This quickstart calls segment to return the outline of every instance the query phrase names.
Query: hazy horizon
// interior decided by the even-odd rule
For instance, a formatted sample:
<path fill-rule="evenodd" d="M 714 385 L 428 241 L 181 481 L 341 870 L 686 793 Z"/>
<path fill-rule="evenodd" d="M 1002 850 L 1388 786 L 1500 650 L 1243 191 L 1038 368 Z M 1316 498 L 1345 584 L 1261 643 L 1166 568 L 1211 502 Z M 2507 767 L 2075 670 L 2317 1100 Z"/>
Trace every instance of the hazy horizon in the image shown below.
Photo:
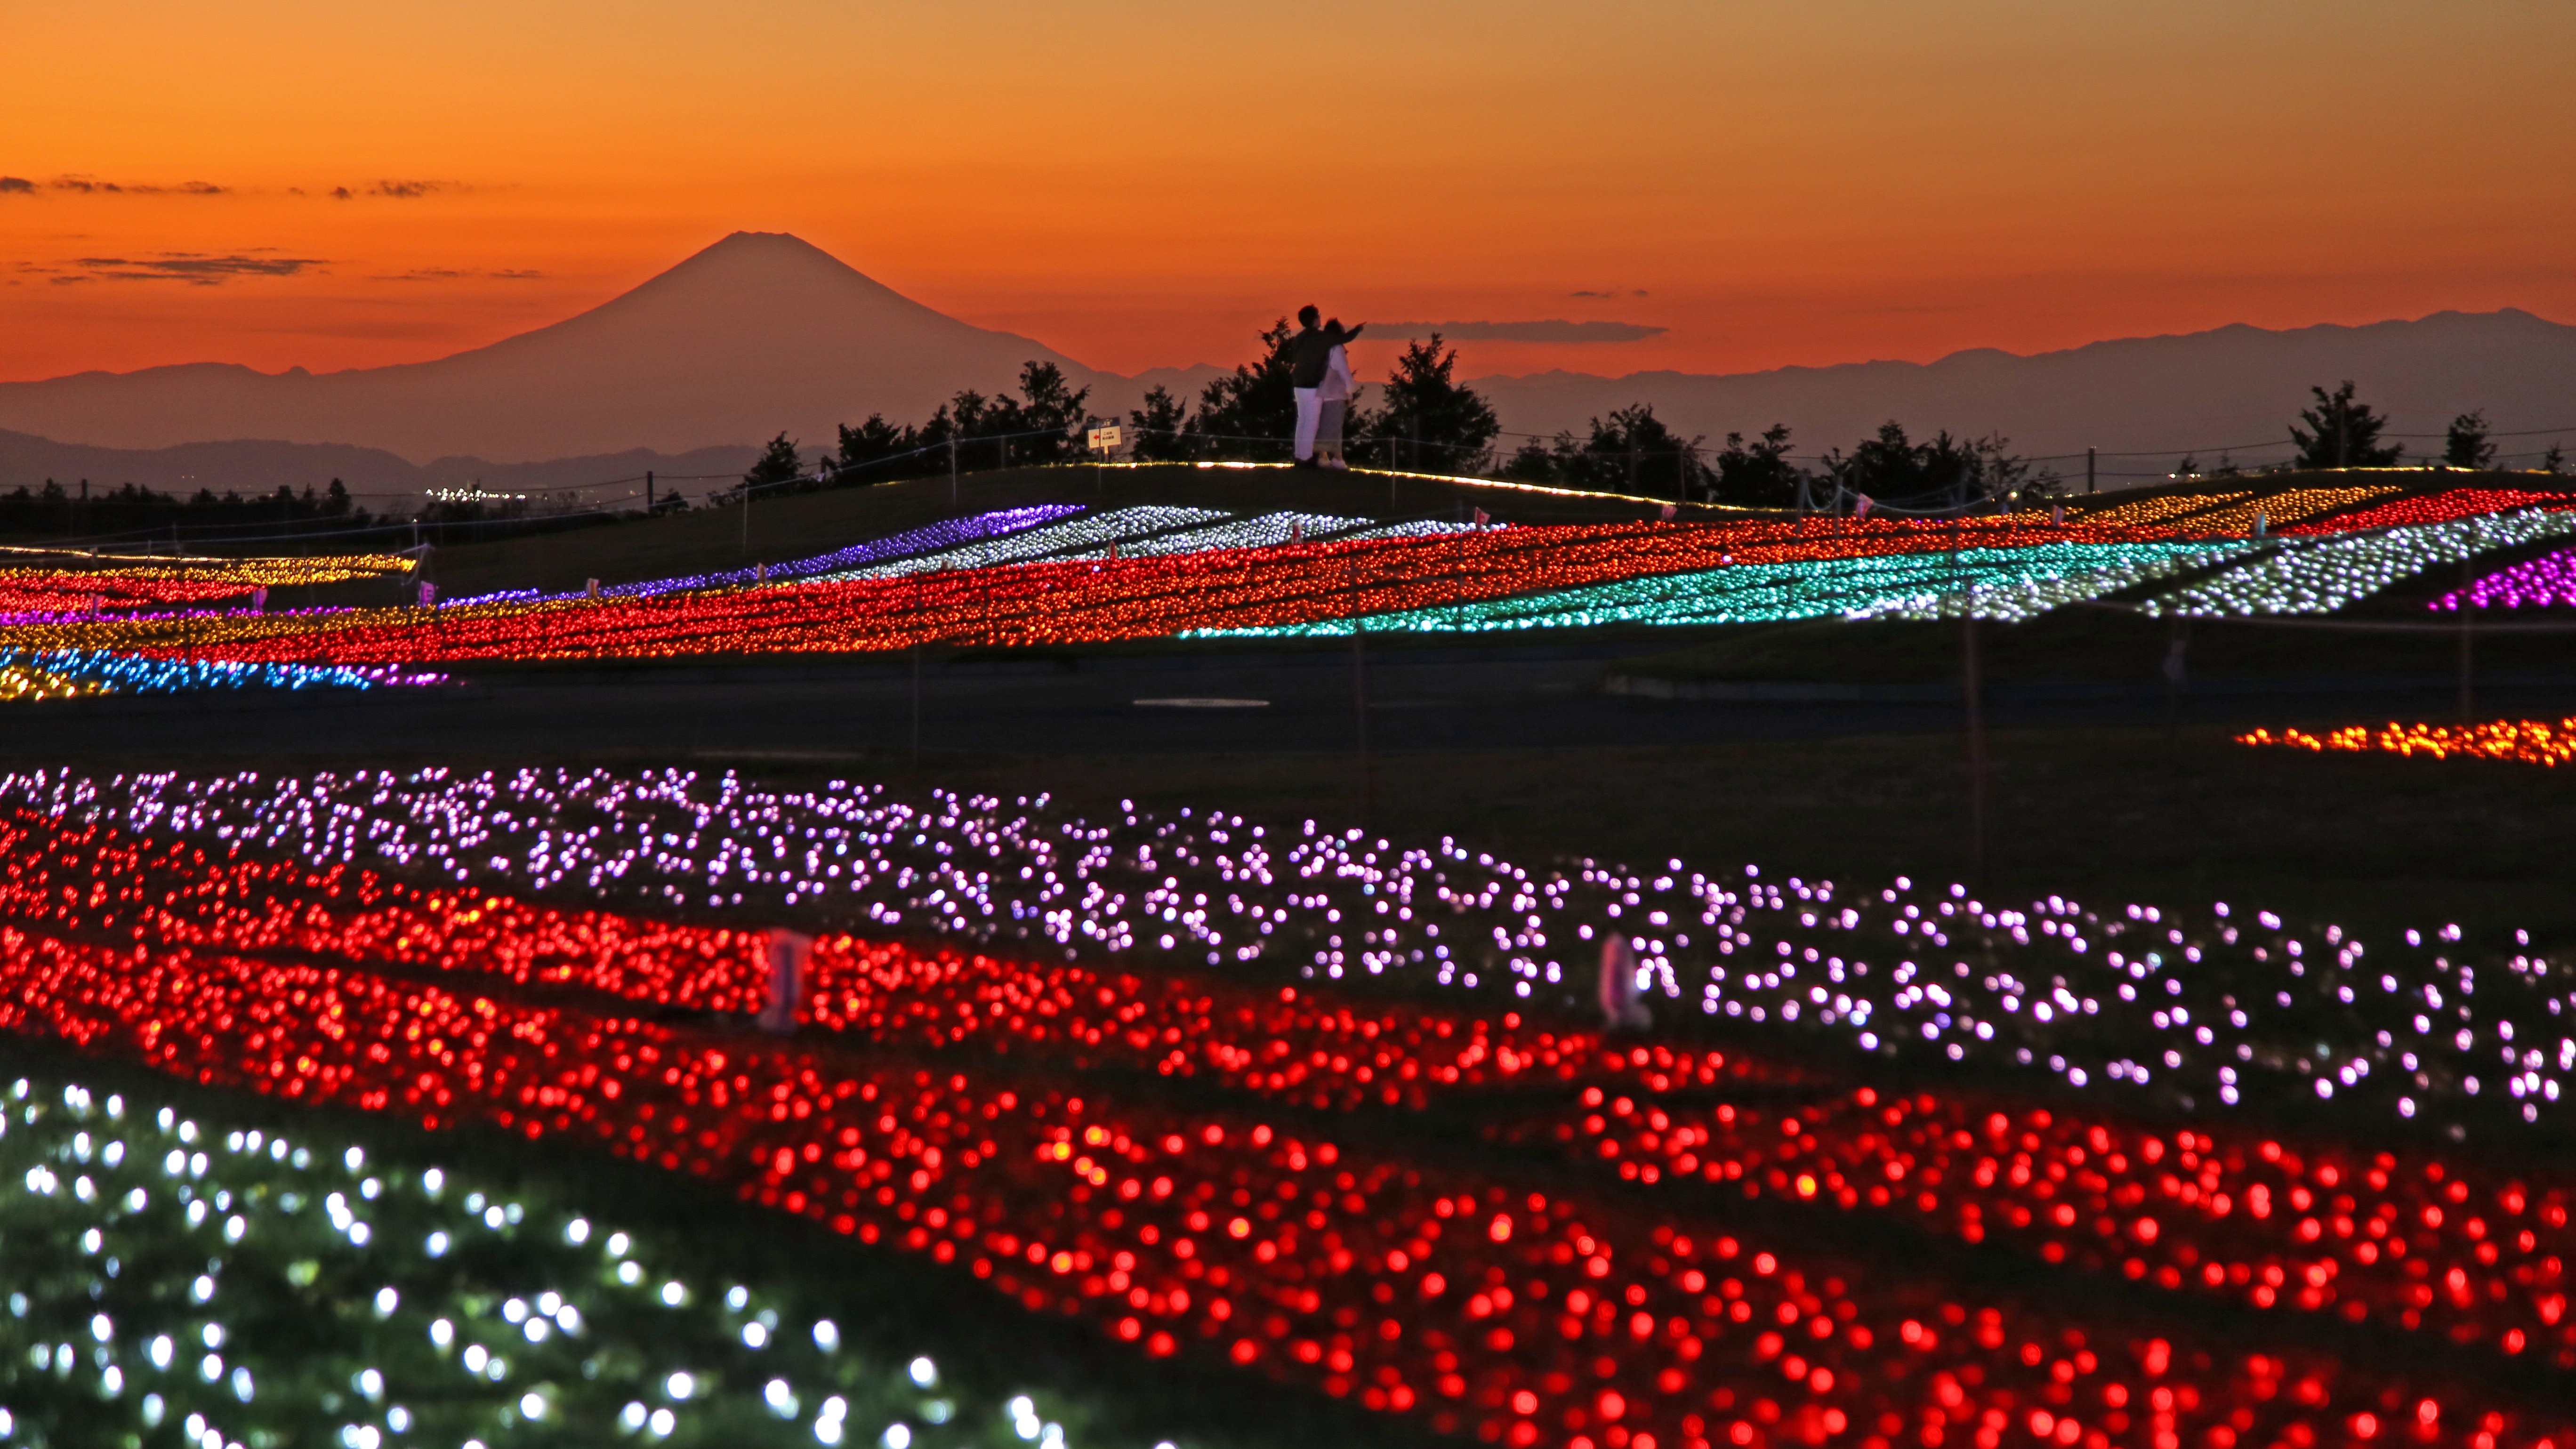
<path fill-rule="evenodd" d="M 1209 370 L 1104 373 L 1031 337 L 975 327 L 904 296 L 806 241 L 785 233 L 734 233 L 605 304 L 480 348 L 421 362 L 330 372 L 261 373 L 222 363 L 0 384 L 0 427 L 25 436 L 2 450 L 12 467 L 190 468 L 183 459 L 83 455 L 78 448 L 149 451 L 232 439 L 383 450 L 368 469 L 403 475 L 441 460 L 529 465 L 647 449 L 665 452 L 747 445 L 782 431 L 816 447 L 871 413 L 919 421 L 963 389 L 1007 390 L 1029 361 L 1055 364 L 1101 414 L 1121 417 L 1156 382 L 1194 400 Z M 1809 450 L 1850 444 L 1891 418 L 1922 432 L 2007 436 L 2037 455 L 2080 455 L 2088 446 L 2128 452 L 2276 449 L 2311 387 L 2354 378 L 2403 434 L 2437 434 L 2455 414 L 2481 409 L 2499 434 L 2567 428 L 2566 397 L 2576 390 L 2576 330 L 2518 309 L 2276 331 L 2244 324 L 2164 337 L 2107 339 L 2034 355 L 1969 348 L 1926 363 L 1881 359 L 1728 374 L 1540 372 L 1516 376 L 1483 371 L 1470 341 L 1460 366 L 1490 397 L 1507 431 L 1548 436 L 1641 401 L 1686 434 L 1714 438 L 1785 423 Z M 1353 350 L 1363 380 L 1384 376 L 1402 340 L 1367 338 Z M 272 453 L 199 455 L 253 473 L 299 466 Z"/>
<path fill-rule="evenodd" d="M 2484 309 L 2438 307 L 2422 314 L 2375 317 L 2356 322 L 2327 319 L 2267 325 L 2237 320 L 2180 331 L 2092 337 L 2028 351 L 1975 342 L 1920 356 L 1871 355 L 1788 363 L 1718 374 L 1671 366 L 1611 366 L 1616 344 L 1564 344 L 1572 355 L 1558 364 L 1514 370 L 1478 367 L 1476 359 L 1490 350 L 1511 350 L 1510 341 L 1473 333 L 1461 337 L 1443 330 L 1443 339 L 1458 351 L 1460 377 L 1524 380 L 1561 374 L 1613 382 L 1650 373 L 1703 377 L 1731 377 L 1895 363 L 1924 366 L 1985 353 L 2027 359 L 2111 343 L 2175 339 L 2240 328 L 2277 333 L 2320 327 L 2362 328 L 2387 323 L 2417 322 L 2448 314 L 2521 312 L 2558 325 L 2570 325 L 2535 308 L 2507 303 Z M 336 368 L 297 363 L 265 368 L 233 358 L 201 357 L 128 368 L 91 368 L 39 377 L 0 377 L 0 383 L 50 381 L 100 372 L 112 376 L 162 369 L 197 367 L 242 367 L 266 377 L 321 376 L 437 362 L 575 320 L 593 307 L 559 316 L 537 319 L 520 332 L 446 352 Z M 1151 363 L 1126 371 L 1100 365 L 1042 337 L 1029 339 L 1042 347 L 1072 357 L 1094 371 L 1137 382 L 1159 374 L 1186 374 L 1227 369 L 1255 359 L 1257 338 L 1233 355 Z M 1379 329 L 1381 335 L 1354 346 L 1388 354 L 1446 324 L 1416 324 L 1409 330 Z M 707 248 L 696 248 L 673 263 L 702 254 Z M 671 270 L 667 266 L 642 280 L 649 281 Z M 1597 355 L 1603 366 L 1581 366 Z M 1538 323 L 1561 322 L 1565 319 L 1532 319 Z M 736 230 L 729 236 L 757 235 Z"/>
<path fill-rule="evenodd" d="M 2050 8 L 1993 0 L 1927 8 L 1834 0 L 1799 7 L 1651 0 L 1579 9 L 1527 0 L 1389 7 L 1324 0 L 1300 20 L 1149 0 L 1104 13 L 1010 1 L 982 7 L 669 0 L 638 10 L 460 0 L 435 18 L 293 0 L 241 10 L 137 0 L 12 15 L 13 73 L 0 114 L 0 378 L 21 380 L 203 360 L 321 372 L 445 357 L 596 306 L 733 229 L 794 232 L 947 316 L 1032 338 L 1116 374 L 1241 358 L 1257 328 L 1310 299 L 1349 319 L 1475 322 L 1480 370 L 1733 373 L 1992 348 L 2030 355 L 2101 339 L 2520 309 L 2576 316 L 2576 272 L 2566 261 L 2576 184 L 2546 136 L 2576 134 L 2576 102 L 2553 68 L 2576 49 L 2576 9 L 2499 0 L 2354 13 L 2324 4 Z M 1524 330 L 1548 321 L 1609 324 L 1578 333 Z"/>

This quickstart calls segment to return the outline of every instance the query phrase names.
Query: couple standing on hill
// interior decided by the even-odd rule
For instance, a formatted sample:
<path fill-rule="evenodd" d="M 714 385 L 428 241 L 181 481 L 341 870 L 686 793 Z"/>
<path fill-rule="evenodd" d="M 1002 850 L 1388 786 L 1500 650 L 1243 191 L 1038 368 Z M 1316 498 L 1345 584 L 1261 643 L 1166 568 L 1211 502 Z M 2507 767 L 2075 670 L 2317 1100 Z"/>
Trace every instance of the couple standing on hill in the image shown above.
<path fill-rule="evenodd" d="M 1289 340 L 1286 351 L 1296 409 L 1294 448 L 1295 466 L 1345 469 L 1342 453 L 1343 424 L 1356 387 L 1344 347 L 1364 329 L 1365 323 L 1344 330 L 1337 318 L 1319 325 L 1320 309 L 1310 304 L 1298 311 L 1301 331 Z"/>

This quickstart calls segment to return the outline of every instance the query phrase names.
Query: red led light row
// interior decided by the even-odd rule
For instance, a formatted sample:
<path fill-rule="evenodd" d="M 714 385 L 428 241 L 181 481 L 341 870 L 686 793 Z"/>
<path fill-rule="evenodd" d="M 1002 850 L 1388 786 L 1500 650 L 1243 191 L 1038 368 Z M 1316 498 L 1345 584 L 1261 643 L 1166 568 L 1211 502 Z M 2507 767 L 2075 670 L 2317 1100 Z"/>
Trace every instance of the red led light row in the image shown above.
<path fill-rule="evenodd" d="M 2570 502 L 2568 494 L 2492 488 L 2460 488 L 2427 495 L 2404 498 L 2353 512 L 2274 530 L 2283 535 L 2340 533 L 2401 526 L 2435 524 L 2538 505 L 2566 505 Z"/>
<path fill-rule="evenodd" d="M 1555 1114 L 1502 1136 L 1552 1139 L 1629 1181 L 1725 1183 L 1746 1195 L 1908 1217 L 1970 1242 L 2009 1242 L 2053 1264 L 2072 1264 L 2269 1310 L 2306 1311 L 2430 1332 L 2516 1354 L 2538 1349 L 2562 1368 L 2576 1368 L 2576 1322 L 2568 1314 L 2569 1192 L 2387 1153 L 2300 1152 L 2254 1136 L 2155 1131 L 2041 1110 L 1918 1094 L 1884 1098 L 1872 1089 L 1783 1108 L 1743 1102 L 1674 1109 L 1593 1089 L 1579 1123 Z"/>
<path fill-rule="evenodd" d="M 2185 1132 L 2168 1138 L 2113 1121 L 1971 1104 L 1925 1094 L 1882 1101 L 1869 1089 L 1780 1111 L 1730 1103 L 1683 1112 L 1605 1092 L 1661 1093 L 1745 1078 L 1745 1058 L 1640 1045 L 1606 1053 L 1595 1034 L 1348 1004 L 1304 993 L 1168 975 L 1144 976 L 833 936 L 816 943 L 806 1022 L 881 1042 L 943 1048 L 966 1045 L 1083 1068 L 1105 1065 L 1198 1077 L 1318 1107 L 1419 1106 L 1443 1090 L 1516 1081 L 1589 1082 L 1580 1113 L 1551 1109 L 1512 1136 L 1552 1136 L 1631 1181 L 1703 1180 L 1799 1201 L 1908 1214 L 1971 1241 L 2007 1241 L 2046 1260 L 2114 1271 L 2167 1288 L 2432 1331 L 2513 1354 L 2544 1344 L 2563 1366 L 2576 1366 L 2576 1323 L 2566 1314 L 2567 1192 L 2383 1155 L 2365 1161 Z M 219 952 L 290 950 L 357 962 L 490 973 L 519 984 L 572 985 L 659 1007 L 750 1015 L 766 990 L 766 934 L 557 909 L 481 892 L 425 891 L 358 872 L 210 857 L 190 846 L 32 818 L 0 825 L 0 913 Z"/>
<path fill-rule="evenodd" d="M 1509 1082 L 1609 1080 L 1659 1092 L 1743 1076 L 1747 1068 L 1723 1053 L 1657 1046 L 1604 1055 L 1597 1033 L 1545 1029 L 1507 1013 L 1500 1024 L 1451 1014 L 1332 1003 L 1291 988 L 1020 961 L 829 934 L 813 942 L 802 1022 L 892 1043 L 1046 1053 L 1078 1068 L 1109 1063 L 1174 1076 L 1210 1075 L 1229 1085 L 1322 1107 L 1421 1105 L 1439 1090 Z M 552 907 L 476 890 L 426 890 L 346 867 L 324 871 L 237 855 L 216 859 L 197 847 L 31 817 L 0 823 L 0 915 L 202 950 L 303 952 L 361 963 L 488 973 L 518 984 L 570 985 L 658 1007 L 748 1016 L 762 1009 L 768 992 L 768 933 Z"/>
<path fill-rule="evenodd" d="M 0 572 L 0 613 L 77 611 L 87 608 L 94 598 L 109 607 L 130 608 L 135 606 L 200 604 L 247 594 L 253 585 L 237 580 L 206 580 L 150 577 L 116 573 L 70 573 Z"/>
<path fill-rule="evenodd" d="M 533 1137 L 584 1139 L 972 1273 L 1033 1311 L 1078 1314 L 1151 1356 L 1193 1351 L 1515 1449 L 1705 1449 L 1714 1444 L 1814 1443 L 1844 1435 L 1868 1449 L 1904 1444 L 2312 1444 L 2386 1438 L 2476 1446 L 2571 1444 L 2570 1432 L 2408 1378 L 2346 1370 L 2323 1356 L 2217 1353 L 2015 1302 L 1951 1294 L 1895 1268 L 1807 1260 L 1714 1224 L 1657 1217 L 1225 1114 L 1191 1114 L 888 1066 L 553 1007 L 529 1006 L 336 967 L 77 942 L 0 930 L 0 1027 L 43 1030 L 201 1080 L 415 1116 L 432 1127 L 482 1120 Z"/>

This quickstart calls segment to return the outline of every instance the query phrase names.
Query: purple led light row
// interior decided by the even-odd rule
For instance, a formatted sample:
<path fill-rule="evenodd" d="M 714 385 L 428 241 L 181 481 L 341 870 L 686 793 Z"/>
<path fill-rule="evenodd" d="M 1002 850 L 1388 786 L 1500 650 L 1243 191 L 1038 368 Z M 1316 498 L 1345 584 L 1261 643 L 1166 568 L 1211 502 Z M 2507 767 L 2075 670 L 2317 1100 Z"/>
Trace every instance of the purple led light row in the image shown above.
<path fill-rule="evenodd" d="M 1047 504 L 989 512 L 961 519 L 948 520 L 823 554 L 768 566 L 765 581 L 776 582 L 857 567 L 1020 532 L 1085 511 L 1082 505 Z M 759 568 L 735 569 L 604 587 L 602 597 L 629 597 L 748 585 L 764 581 Z M 545 595 L 531 588 L 490 593 L 449 601 L 451 605 L 566 600 L 587 596 L 578 591 Z"/>
<path fill-rule="evenodd" d="M 2466 590 L 2453 590 L 2427 606 L 2438 611 L 2457 612 L 2464 601 L 2477 608 L 2522 608 L 2576 604 L 2576 549 L 2566 549 L 2499 570 L 2474 581 Z"/>

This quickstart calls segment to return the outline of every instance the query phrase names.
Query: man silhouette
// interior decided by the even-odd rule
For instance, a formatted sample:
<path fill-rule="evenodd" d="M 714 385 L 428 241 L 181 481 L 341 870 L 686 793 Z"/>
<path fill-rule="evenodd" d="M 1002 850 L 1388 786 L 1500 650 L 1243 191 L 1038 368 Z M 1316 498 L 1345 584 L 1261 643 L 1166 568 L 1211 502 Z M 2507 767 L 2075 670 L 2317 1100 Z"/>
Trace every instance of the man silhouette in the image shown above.
<path fill-rule="evenodd" d="M 1319 325 L 1321 316 L 1318 306 L 1307 304 L 1297 314 L 1302 329 L 1289 340 L 1286 350 L 1295 405 L 1294 461 L 1296 467 L 1309 468 L 1317 466 L 1314 456 L 1321 406 L 1320 390 L 1328 372 L 1333 341 Z"/>

